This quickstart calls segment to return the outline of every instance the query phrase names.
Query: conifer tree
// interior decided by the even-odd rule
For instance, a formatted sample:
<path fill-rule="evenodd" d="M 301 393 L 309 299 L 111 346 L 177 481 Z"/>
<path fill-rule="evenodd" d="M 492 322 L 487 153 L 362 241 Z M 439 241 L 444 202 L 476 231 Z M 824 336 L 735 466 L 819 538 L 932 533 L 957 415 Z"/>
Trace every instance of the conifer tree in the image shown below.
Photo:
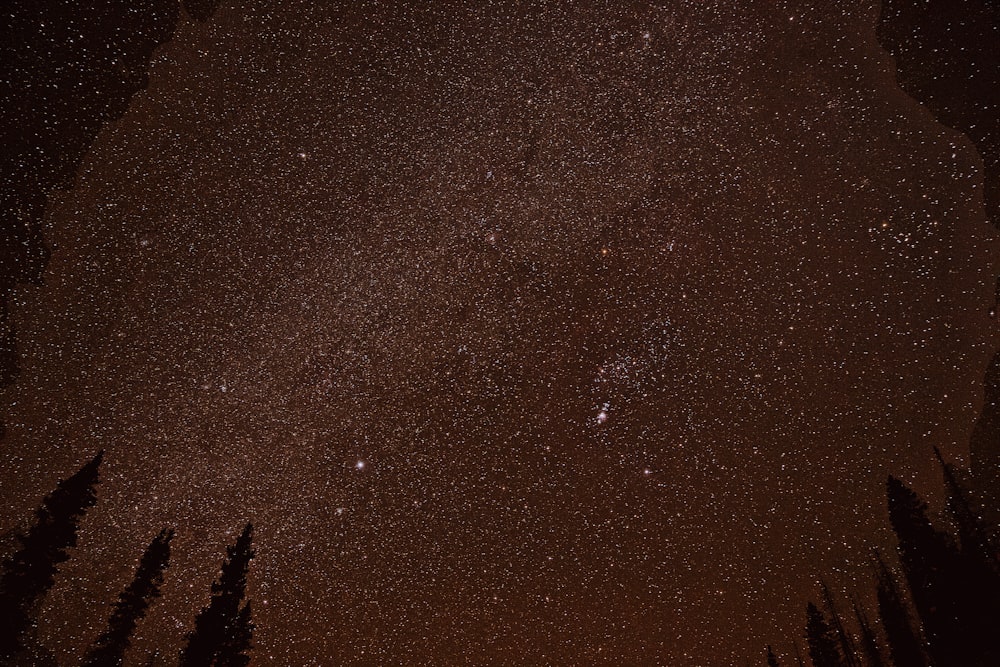
<path fill-rule="evenodd" d="M 795 649 L 796 667 L 805 667 L 805 664 L 801 654 L 797 643 L 794 645 Z"/>
<path fill-rule="evenodd" d="M 809 654 L 815 667 L 845 667 L 838 646 L 838 642 L 835 632 L 830 626 L 823 614 L 811 601 L 807 606 L 807 613 L 806 636 L 809 648 Z"/>
<path fill-rule="evenodd" d="M 163 580 L 163 573 L 169 562 L 170 550 L 170 542 L 174 535 L 174 530 L 163 529 L 152 541 L 141 558 L 133 580 L 121 594 L 109 620 L 107 629 L 102 633 L 88 652 L 83 663 L 84 667 L 117 667 L 122 664 L 125 651 L 129 648 L 131 636 L 139 620 L 143 618 L 149 606 L 155 598 L 160 597 L 160 590 Z"/>
<path fill-rule="evenodd" d="M 927 663 L 922 648 L 922 643 L 917 632 L 905 601 L 894 577 L 879 554 L 876 555 L 877 596 L 880 616 L 885 633 L 891 658 L 896 665 L 911 665 L 915 667 L 926 667 Z"/>
<path fill-rule="evenodd" d="M 956 579 L 952 593 L 956 607 L 963 612 L 962 627 L 967 658 L 984 665 L 1000 665 L 1000 647 L 994 638 L 1000 626 L 1000 567 L 997 560 L 997 550 L 993 548 L 984 525 L 957 476 L 954 467 L 944 461 L 936 446 L 934 451 L 943 472 L 948 498 L 947 506 L 958 529 L 960 548 L 956 570 Z"/>
<path fill-rule="evenodd" d="M 859 667 L 855 656 L 856 650 L 850 637 L 844 627 L 828 587 L 825 582 L 821 582 L 821 590 L 826 608 L 831 622 L 831 627 L 837 639 L 844 664 L 848 667 Z"/>
<path fill-rule="evenodd" d="M 252 632 L 254 627 L 251 620 L 251 605 L 248 601 L 240 611 L 232 630 L 226 638 L 219 653 L 216 665 L 220 667 L 245 667 L 251 662 L 248 654 L 251 647 Z"/>
<path fill-rule="evenodd" d="M 938 448 L 934 446 L 934 453 L 942 469 L 947 495 L 947 507 L 955 522 L 958 532 L 962 553 L 971 560 L 976 561 L 995 573 L 998 565 L 998 550 L 994 548 L 982 522 L 966 491 L 959 482 L 953 466 L 945 462 Z"/>
<path fill-rule="evenodd" d="M 36 510 L 34 522 L 24 535 L 18 536 L 19 547 L 3 564 L 3 573 L 0 577 L 0 653 L 0 663 L 25 650 L 27 641 L 43 598 L 53 585 L 58 566 L 69 558 L 67 550 L 76 545 L 79 522 L 87 510 L 96 503 L 95 487 L 98 482 L 98 472 L 103 456 L 103 450 L 69 478 L 59 482 L 54 490 L 44 498 L 41 506 Z"/>
<path fill-rule="evenodd" d="M 241 607 L 245 591 L 249 562 L 254 556 L 252 545 L 252 524 L 248 523 L 234 545 L 227 548 L 227 558 L 223 564 L 220 577 L 212 585 L 212 596 L 209 605 L 201 610 L 196 618 L 195 628 L 188 636 L 188 643 L 181 653 L 180 660 L 181 667 L 210 667 L 214 665 L 246 665 L 250 660 L 246 654 L 250 647 L 252 628 L 249 602 Z"/>
<path fill-rule="evenodd" d="M 981 413 L 973 428 L 970 439 L 970 464 L 973 481 L 978 495 L 986 502 L 987 517 L 991 530 L 1000 530 L 1000 351 L 997 351 L 992 359 L 987 369 L 984 380 L 984 400 Z M 993 537 L 998 537 L 995 531 Z"/>
<path fill-rule="evenodd" d="M 865 613 L 858 605 L 856 601 L 852 601 L 852 606 L 856 621 L 858 623 L 860 634 L 860 645 L 861 653 L 864 657 L 867 667 L 885 667 L 885 663 L 882 656 L 875 633 Z"/>
<path fill-rule="evenodd" d="M 982 641 L 977 620 L 978 609 L 969 605 L 969 600 L 974 597 L 978 583 L 964 565 L 956 545 L 949 535 L 934 528 L 927 515 L 927 506 L 918 495 L 900 481 L 890 476 L 887 483 L 890 521 L 897 536 L 900 559 L 912 596 L 923 626 L 930 656 L 937 667 L 968 667 L 981 664 Z"/>

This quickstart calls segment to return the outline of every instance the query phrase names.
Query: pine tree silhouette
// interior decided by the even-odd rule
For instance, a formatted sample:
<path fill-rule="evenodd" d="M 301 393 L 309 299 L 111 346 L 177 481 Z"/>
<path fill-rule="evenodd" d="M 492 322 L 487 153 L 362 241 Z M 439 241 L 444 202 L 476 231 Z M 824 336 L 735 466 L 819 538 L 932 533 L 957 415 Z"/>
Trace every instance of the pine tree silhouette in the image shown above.
<path fill-rule="evenodd" d="M 779 667 L 779 663 L 773 651 L 772 647 L 769 644 L 766 649 L 767 663 L 768 667 Z"/>
<path fill-rule="evenodd" d="M 805 667 L 805 664 L 801 654 L 797 643 L 795 643 L 795 649 L 796 667 Z"/>
<path fill-rule="evenodd" d="M 988 511 L 987 518 L 991 527 L 995 530 L 1000 529 L 1000 350 L 992 359 L 987 369 L 984 380 L 984 401 L 982 411 L 974 426 L 970 439 L 970 467 L 977 493 L 985 502 Z M 998 277 L 997 287 L 998 301 L 1000 301 L 1000 277 Z"/>
<path fill-rule="evenodd" d="M 98 638 L 87 654 L 83 663 L 84 667 L 117 667 L 122 665 L 124 654 L 130 644 L 131 634 L 153 600 L 160 596 L 160 587 L 163 581 L 163 573 L 168 564 L 170 555 L 170 542 L 174 535 L 174 530 L 163 529 L 152 541 L 141 558 L 133 580 L 121 594 L 108 623 L 108 627 Z"/>
<path fill-rule="evenodd" d="M 809 648 L 809 654 L 815 667 L 843 667 L 844 663 L 838 647 L 838 641 L 835 633 L 820 610 L 811 601 L 807 606 L 807 613 L 806 636 Z"/>
<path fill-rule="evenodd" d="M 876 553 L 876 572 L 879 613 L 886 636 L 888 646 L 892 660 L 897 666 L 904 665 L 916 667 L 926 667 L 927 664 L 918 632 L 914 628 L 914 624 L 905 601 L 894 577 L 882 558 L 880 554 Z"/>
<path fill-rule="evenodd" d="M 821 590 L 825 606 L 831 622 L 831 626 L 837 639 L 844 664 L 848 667 L 858 667 L 858 663 L 855 656 L 856 652 L 853 642 L 844 627 L 826 582 L 821 582 Z"/>
<path fill-rule="evenodd" d="M 861 653 L 865 660 L 867 667 L 885 667 L 885 662 L 882 656 L 875 633 L 865 613 L 858 605 L 856 600 L 852 600 L 852 609 L 860 631 L 860 641 L 859 641 Z"/>
<path fill-rule="evenodd" d="M 222 646 L 215 664 L 219 667 L 246 667 L 250 661 L 248 653 L 251 647 L 252 632 L 254 627 L 251 620 L 251 605 L 248 601 L 240 611 L 231 631 Z"/>
<path fill-rule="evenodd" d="M 962 553 L 970 559 L 980 563 L 988 569 L 995 572 L 998 564 L 998 551 L 992 544 L 979 513 L 970 499 L 969 495 L 958 480 L 954 466 L 945 462 L 938 448 L 934 446 L 934 453 L 941 467 L 947 494 L 947 507 L 957 526 Z"/>
<path fill-rule="evenodd" d="M 196 618 L 194 631 L 189 634 L 187 646 L 181 652 L 180 667 L 209 667 L 213 665 L 246 665 L 249 661 L 248 652 L 253 627 L 250 618 L 250 603 L 240 607 L 245 593 L 248 565 L 254 554 L 252 547 L 252 524 L 248 523 L 234 545 L 227 548 L 227 557 L 218 580 L 212 584 L 212 597 L 209 605 L 201 610 Z"/>
<path fill-rule="evenodd" d="M 934 528 L 927 515 L 927 506 L 917 494 L 891 475 L 887 482 L 890 521 L 897 536 L 900 560 L 926 637 L 929 654 L 936 667 L 973 667 L 982 664 L 982 639 L 979 635 L 978 609 L 969 605 L 969 599 L 975 597 L 979 582 L 963 563 L 957 546 L 948 534 Z"/>
<path fill-rule="evenodd" d="M 948 497 L 947 505 L 957 527 L 960 544 L 960 551 L 956 567 L 959 578 L 951 592 L 956 606 L 964 612 L 962 620 L 966 655 L 971 664 L 988 665 L 1000 665 L 1000 647 L 993 638 L 1000 625 L 1000 570 L 996 557 L 996 553 L 979 514 L 974 508 L 965 490 L 958 480 L 954 467 L 944 461 L 936 447 L 935 454 L 942 468 Z"/>
<path fill-rule="evenodd" d="M 67 550 L 76 544 L 79 521 L 88 509 L 96 503 L 95 487 L 98 482 L 98 472 L 103 456 L 103 450 L 69 478 L 59 482 L 54 490 L 44 498 L 41 506 L 36 510 L 34 523 L 25 535 L 18 537 L 19 549 L 3 563 L 3 574 L 0 578 L 0 652 L 0 662 L 26 650 L 34 620 L 43 598 L 53 585 L 58 565 L 69 558 Z"/>

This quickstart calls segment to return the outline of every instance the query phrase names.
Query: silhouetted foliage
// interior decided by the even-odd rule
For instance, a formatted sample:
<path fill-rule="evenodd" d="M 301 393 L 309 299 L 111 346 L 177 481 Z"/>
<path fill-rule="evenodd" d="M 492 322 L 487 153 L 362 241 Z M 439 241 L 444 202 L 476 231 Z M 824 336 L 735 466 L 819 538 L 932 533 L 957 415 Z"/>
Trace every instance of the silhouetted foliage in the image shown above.
<path fill-rule="evenodd" d="M 935 528 L 928 518 L 926 503 L 902 482 L 890 476 L 887 482 L 887 489 L 890 520 L 898 539 L 898 551 L 911 594 L 923 627 L 930 657 L 938 667 L 968 667 L 983 664 L 983 638 L 979 636 L 982 606 L 979 602 L 981 581 L 966 566 L 953 539 L 946 533 Z"/>
<path fill-rule="evenodd" d="M 994 528 L 1000 523 L 1000 482 L 1000 350 L 992 359 L 987 369 L 984 380 L 984 404 L 970 437 L 970 451 L 971 471 L 976 481 L 977 490 L 988 500 L 994 513 L 990 518 Z M 998 307 L 1000 305 L 1000 277 L 998 277 L 997 290 Z"/>
<path fill-rule="evenodd" d="M 843 667 L 844 663 L 838 647 L 838 642 L 835 632 L 827 621 L 823 613 L 811 601 L 807 606 L 806 636 L 809 648 L 809 654 L 815 667 Z"/>
<path fill-rule="evenodd" d="M 933 451 L 942 469 L 947 495 L 947 506 L 957 528 L 962 553 L 969 561 L 986 570 L 985 574 L 996 572 L 997 562 L 997 551 L 991 544 L 978 510 L 970 499 L 968 493 L 959 481 L 953 466 L 945 462 L 936 446 Z"/>
<path fill-rule="evenodd" d="M 935 453 L 942 468 L 948 496 L 948 508 L 958 529 L 960 550 L 956 564 L 951 593 L 955 606 L 963 612 L 962 617 L 956 620 L 963 635 L 955 640 L 963 642 L 962 650 L 970 665 L 1000 665 L 1000 650 L 993 636 L 1000 628 L 1000 571 L 997 564 L 997 553 L 991 544 L 984 525 L 952 466 L 944 461 L 936 447 Z"/>
<path fill-rule="evenodd" d="M 251 647 L 252 633 L 254 626 L 251 620 L 251 605 L 248 601 L 240 611 L 232 628 L 219 652 L 216 663 L 217 667 L 245 667 L 251 662 L 248 654 Z"/>
<path fill-rule="evenodd" d="M 885 667 L 885 662 L 881 653 L 875 633 L 865 613 L 854 600 L 852 607 L 854 614 L 860 633 L 859 639 L 860 653 L 867 667 Z"/>
<path fill-rule="evenodd" d="M 827 614 L 829 614 L 831 627 L 836 637 L 844 664 L 848 667 L 858 667 L 858 663 L 855 657 L 856 651 L 852 640 L 844 627 L 828 587 L 824 581 L 821 585 L 821 590 L 826 608 Z"/>
<path fill-rule="evenodd" d="M 3 574 L 0 580 L 0 617 L 4 618 L 0 626 L 0 659 L 9 658 L 26 649 L 26 640 L 42 600 L 53 584 L 58 565 L 69 558 L 67 550 L 76 545 L 79 520 L 96 501 L 95 487 L 98 482 L 98 473 L 103 455 L 101 451 L 71 477 L 58 483 L 54 491 L 47 495 L 35 513 L 34 523 L 24 536 L 19 536 L 19 549 L 3 563 Z"/>
<path fill-rule="evenodd" d="M 876 559 L 877 595 L 880 615 L 892 660 L 898 665 L 912 665 L 916 667 L 925 667 L 926 663 L 919 634 L 894 576 L 879 554 Z"/>
<path fill-rule="evenodd" d="M 139 620 L 143 618 L 151 602 L 160 595 L 160 587 L 163 581 L 163 573 L 168 564 L 170 555 L 170 542 L 174 535 L 174 530 L 163 529 L 152 541 L 141 558 L 133 580 L 121 594 L 108 623 L 108 627 L 99 637 L 84 659 L 83 667 L 116 667 L 122 664 L 124 654 L 130 643 L 130 638 Z"/>
<path fill-rule="evenodd" d="M 212 665 L 245 665 L 250 661 L 247 656 L 253 627 L 250 618 L 250 604 L 241 605 L 245 593 L 248 565 L 254 554 L 252 547 L 252 524 L 248 523 L 234 545 L 227 548 L 227 558 L 223 565 L 219 579 L 212 584 L 212 595 L 210 603 L 196 617 L 195 628 L 188 636 L 188 643 L 181 653 L 180 660 L 181 667 L 208 667 Z"/>

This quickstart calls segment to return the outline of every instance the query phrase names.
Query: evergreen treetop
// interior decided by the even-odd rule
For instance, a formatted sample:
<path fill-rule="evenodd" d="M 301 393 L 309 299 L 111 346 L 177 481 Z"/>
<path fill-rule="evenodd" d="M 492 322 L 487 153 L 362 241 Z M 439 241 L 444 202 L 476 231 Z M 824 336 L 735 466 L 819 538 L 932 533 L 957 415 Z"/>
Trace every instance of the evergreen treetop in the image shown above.
<path fill-rule="evenodd" d="M 59 564 L 69 559 L 68 549 L 76 545 L 79 522 L 88 509 L 96 503 L 96 486 L 103 455 L 101 451 L 69 478 L 59 482 L 54 490 L 46 496 L 35 513 L 34 522 L 25 534 L 18 536 L 18 548 L 3 564 L 3 573 L 0 577 L 0 615 L 5 619 L 0 625 L 0 659 L 11 657 L 24 649 L 27 634 L 43 598 L 53 585 Z"/>

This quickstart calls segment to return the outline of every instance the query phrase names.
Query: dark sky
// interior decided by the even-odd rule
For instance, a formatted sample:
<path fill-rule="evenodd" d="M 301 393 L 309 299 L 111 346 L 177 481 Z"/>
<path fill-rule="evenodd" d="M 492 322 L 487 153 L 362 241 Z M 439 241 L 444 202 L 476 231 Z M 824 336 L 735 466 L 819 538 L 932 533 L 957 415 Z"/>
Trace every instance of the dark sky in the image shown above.
<path fill-rule="evenodd" d="M 981 400 L 983 371 L 999 340 L 990 316 L 1000 243 L 984 216 L 982 162 L 972 143 L 897 88 L 893 62 L 874 39 L 878 8 L 872 3 L 676 2 L 224 3 L 205 24 L 185 19 L 150 61 L 148 87 L 96 138 L 72 187 L 50 197 L 43 232 L 52 252 L 43 287 L 21 287 L 12 304 L 23 371 L 2 397 L 7 432 L 0 448 L 3 529 L 21 522 L 46 492 L 101 448 L 107 450 L 98 504 L 83 522 L 78 548 L 46 603 L 41 633 L 59 656 L 72 658 L 94 639 L 147 542 L 165 525 L 178 530 L 163 596 L 139 630 L 132 660 L 156 650 L 172 658 L 203 603 L 226 544 L 252 519 L 258 554 L 251 571 L 257 665 L 396 664 L 740 664 L 770 643 L 788 655 L 823 575 L 838 596 L 868 588 L 869 548 L 891 546 L 882 485 L 890 472 L 932 496 L 939 483 L 931 447 L 962 463 Z"/>

